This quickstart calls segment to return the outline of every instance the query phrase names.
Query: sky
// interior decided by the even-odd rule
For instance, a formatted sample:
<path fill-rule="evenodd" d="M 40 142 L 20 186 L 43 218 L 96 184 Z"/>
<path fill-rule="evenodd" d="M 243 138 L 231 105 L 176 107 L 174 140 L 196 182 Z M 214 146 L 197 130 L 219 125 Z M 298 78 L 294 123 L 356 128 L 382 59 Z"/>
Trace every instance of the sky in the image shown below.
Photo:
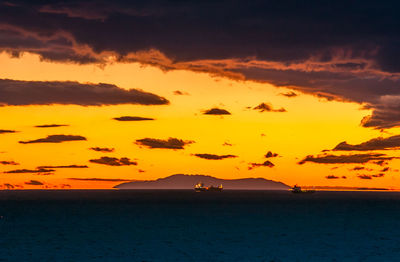
<path fill-rule="evenodd" d="M 394 3 L 377 3 L 373 1 L 306 1 L 253 1 L 192 1 L 40 1 L 0 1 L 0 112 L 2 119 L 0 126 L 0 189 L 65 188 L 111 188 L 120 183 L 135 180 L 151 180 L 175 174 L 202 174 L 227 179 L 258 177 L 284 182 L 288 185 L 362 187 L 400 189 L 400 162 L 397 151 L 400 147 L 400 87 L 399 18 Z"/>

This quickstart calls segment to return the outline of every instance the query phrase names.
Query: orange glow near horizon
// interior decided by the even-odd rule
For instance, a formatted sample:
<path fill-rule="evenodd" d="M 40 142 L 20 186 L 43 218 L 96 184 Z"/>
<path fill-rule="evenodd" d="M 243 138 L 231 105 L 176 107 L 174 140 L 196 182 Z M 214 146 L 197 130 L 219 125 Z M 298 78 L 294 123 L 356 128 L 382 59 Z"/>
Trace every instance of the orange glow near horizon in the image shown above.
<path fill-rule="evenodd" d="M 307 163 L 303 165 L 296 164 L 306 156 L 320 154 L 323 149 L 331 149 L 344 140 L 354 145 L 382 135 L 379 131 L 360 127 L 361 118 L 369 114 L 370 110 L 361 110 L 359 104 L 328 101 L 300 93 L 298 97 L 288 98 L 280 94 L 291 90 L 268 84 L 214 77 L 208 74 L 181 70 L 165 72 L 156 67 L 141 65 L 137 63 L 113 63 L 105 66 L 68 64 L 41 61 L 37 55 L 25 54 L 19 58 L 12 58 L 5 53 L 0 53 L 0 79 L 36 81 L 77 81 L 81 83 L 110 83 L 125 89 L 137 88 L 167 98 L 171 105 L 144 106 L 140 105 L 91 106 L 63 105 L 35 106 L 0 106 L 0 112 L 3 117 L 0 129 L 18 130 L 17 133 L 1 134 L 0 161 L 15 161 L 21 165 L 0 165 L 0 172 L 15 169 L 34 169 L 38 166 L 75 165 L 88 165 L 90 168 L 74 169 L 57 169 L 54 175 L 16 174 L 2 173 L 0 184 L 8 183 L 26 188 L 42 188 L 38 186 L 25 185 L 26 181 L 37 180 L 51 187 L 69 184 L 73 188 L 109 188 L 122 182 L 86 181 L 71 180 L 67 178 L 88 178 L 142 180 L 156 179 L 174 174 L 204 174 L 227 179 L 259 177 L 283 182 L 287 184 L 373 187 L 400 188 L 397 172 L 388 172 L 385 177 L 368 180 L 358 179 L 357 173 L 377 174 L 382 167 L 371 164 L 363 165 L 375 171 L 361 172 L 348 171 L 354 164 L 323 164 Z M 166 139 L 170 137 L 195 141 L 182 150 L 150 149 L 133 143 L 138 139 L 147 138 Z M 86 137 L 88 141 L 76 141 L 56 143 L 21 144 L 17 141 L 38 139 L 55 134 L 78 135 Z M 118 157 L 127 157 L 137 162 L 138 166 L 109 166 L 88 162 L 101 156 Z M 261 163 L 268 159 L 263 157 L 269 150 L 280 155 L 269 160 L 275 164 L 274 168 L 260 167 L 249 170 L 249 163 Z M 263 102 L 269 103 L 275 108 L 285 108 L 288 112 L 260 112 L 248 108 L 253 108 Z M 239 157 L 220 160 L 207 160 L 195 157 L 199 153 L 224 155 L 231 154 Z M 135 116 L 156 118 L 152 121 L 121 122 L 111 119 L 121 116 Z M 203 111 L 214 107 L 227 109 L 232 115 L 221 116 L 203 115 Z M 105 147 L 116 148 L 111 154 L 92 151 L 89 147 Z M 34 128 L 44 124 L 65 124 L 69 126 L 53 128 Z M 326 180 L 326 175 L 346 176 L 347 179 Z M 400 167 L 398 159 L 390 162 L 392 171 Z M 187 95 L 174 95 L 175 89 L 189 94 Z M 222 146 L 226 142 L 233 146 Z"/>

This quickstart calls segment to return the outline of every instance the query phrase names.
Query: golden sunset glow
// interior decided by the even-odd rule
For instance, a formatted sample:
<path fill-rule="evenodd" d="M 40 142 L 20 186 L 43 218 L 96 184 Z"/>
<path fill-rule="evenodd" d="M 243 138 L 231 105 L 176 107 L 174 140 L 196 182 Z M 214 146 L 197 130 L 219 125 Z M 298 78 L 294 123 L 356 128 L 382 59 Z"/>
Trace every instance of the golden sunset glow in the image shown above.
<path fill-rule="evenodd" d="M 347 102 L 329 101 L 323 98 L 297 92 L 298 96 L 289 98 L 281 94 L 292 90 L 265 83 L 238 80 L 185 70 L 164 71 L 155 66 L 116 62 L 103 65 L 83 65 L 42 61 L 37 54 L 25 53 L 17 59 L 5 53 L 0 54 L 0 78 L 29 81 L 76 81 L 80 83 L 102 83 L 113 84 L 124 89 L 140 89 L 166 98 L 170 101 L 170 105 L 114 105 L 106 106 L 53 105 L 1 106 L 2 124 L 1 129 L 18 131 L 1 135 L 1 161 L 16 161 L 20 165 L 1 165 L 1 170 L 27 169 L 32 170 L 39 166 L 85 165 L 89 168 L 59 168 L 51 176 L 31 173 L 2 173 L 0 182 L 21 185 L 25 188 L 38 188 L 23 183 L 32 179 L 40 181 L 51 187 L 67 184 L 74 188 L 109 188 L 122 182 L 110 181 L 88 181 L 72 180 L 68 178 L 88 178 L 142 180 L 156 179 L 174 174 L 203 174 L 228 179 L 252 177 L 260 177 L 283 182 L 287 184 L 351 186 L 398 188 L 396 168 L 400 168 L 398 159 L 391 161 L 390 170 L 385 176 L 372 180 L 357 178 L 360 173 L 377 174 L 383 167 L 370 163 L 362 165 L 372 171 L 356 172 L 348 170 L 359 164 L 320 164 L 309 162 L 299 166 L 298 162 L 308 155 L 319 155 L 322 150 L 331 149 L 344 140 L 351 144 L 358 144 L 379 136 L 387 137 L 391 134 L 381 133 L 377 130 L 360 127 L 360 120 L 365 116 L 371 114 L 371 110 L 362 110 L 360 104 Z M 171 137 L 194 142 L 186 145 L 184 149 L 152 149 L 136 144 L 136 140 L 145 138 L 166 139 Z M 84 136 L 88 141 L 68 141 L 60 143 L 42 143 L 22 144 L 17 142 L 39 139 L 59 134 Z M 103 156 L 120 158 L 125 157 L 137 162 L 137 165 L 121 166 L 111 166 L 88 162 Z M 271 168 L 263 166 L 250 168 L 251 163 L 261 163 L 266 160 L 263 156 L 269 151 L 277 153 L 278 157 L 269 159 L 275 166 Z M 283 108 L 288 112 L 261 112 L 253 108 L 262 103 L 270 104 L 275 109 Z M 238 157 L 217 160 L 200 159 L 193 154 L 233 155 Z M 117 121 L 112 119 L 120 116 L 136 116 L 156 119 L 149 121 Z M 221 108 L 229 111 L 232 115 L 204 115 L 205 111 L 212 108 Z M 106 153 L 88 150 L 92 147 L 115 148 L 114 152 Z M 68 126 L 49 128 L 35 128 L 34 125 L 59 124 Z M 327 175 L 346 176 L 346 179 L 326 180 Z M 179 89 L 183 95 L 173 94 Z"/>

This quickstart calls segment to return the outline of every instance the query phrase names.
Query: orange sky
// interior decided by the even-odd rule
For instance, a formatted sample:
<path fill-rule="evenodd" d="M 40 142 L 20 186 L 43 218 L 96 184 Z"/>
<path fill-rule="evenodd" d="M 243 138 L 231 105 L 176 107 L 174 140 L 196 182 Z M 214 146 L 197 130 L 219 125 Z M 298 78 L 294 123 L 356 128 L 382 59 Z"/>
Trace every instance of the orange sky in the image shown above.
<path fill-rule="evenodd" d="M 291 90 L 264 83 L 233 80 L 185 70 L 163 71 L 156 67 L 142 65 L 138 63 L 123 63 L 113 62 L 102 66 L 94 65 L 82 65 L 41 61 L 38 55 L 27 53 L 18 58 L 12 58 L 5 53 L 0 53 L 0 78 L 5 79 L 36 81 L 77 81 L 81 83 L 110 83 L 125 89 L 136 88 L 162 96 L 170 101 L 170 105 L 124 105 L 102 106 L 55 105 L 33 106 L 0 106 L 2 118 L 0 129 L 17 130 L 17 133 L 1 134 L 0 161 L 15 161 L 20 165 L 0 165 L 1 172 L 17 169 L 34 169 L 39 166 L 54 165 L 89 165 L 87 169 L 59 169 L 52 175 L 18 174 L 2 173 L 0 184 L 22 185 L 27 188 L 53 187 L 68 184 L 73 188 L 109 188 L 121 182 L 79 181 L 68 178 L 135 179 L 143 180 L 160 178 L 179 173 L 190 174 L 201 174 L 230 179 L 250 177 L 261 177 L 283 182 L 287 184 L 378 187 L 400 188 L 397 170 L 400 166 L 400 161 L 395 159 L 390 162 L 390 169 L 383 178 L 361 179 L 356 175 L 365 174 L 378 174 L 383 167 L 368 163 L 363 166 L 374 170 L 348 171 L 357 164 L 318 164 L 314 163 L 296 164 L 306 156 L 320 154 L 323 149 L 331 149 L 344 140 L 354 145 L 379 136 L 387 137 L 394 134 L 397 129 L 391 129 L 389 133 L 381 133 L 377 130 L 360 127 L 360 120 L 371 112 L 361 108 L 360 104 L 329 101 L 297 92 L 298 96 L 289 98 L 281 94 Z M 166 139 L 170 137 L 196 142 L 185 146 L 184 150 L 156 149 L 141 147 L 134 143 L 138 139 L 147 138 Z M 22 144 L 17 141 L 33 140 L 57 134 L 86 136 L 87 141 L 71 141 L 60 143 L 44 143 Z M 88 162 L 103 156 L 122 158 L 126 157 L 139 164 L 126 166 L 110 166 Z M 274 163 L 274 167 L 259 167 L 248 170 L 250 163 L 261 163 L 267 160 L 264 155 L 269 151 L 280 155 L 269 160 Z M 235 155 L 238 157 L 219 160 L 205 160 L 192 155 L 201 153 L 224 155 Z M 285 108 L 287 112 L 261 112 L 251 109 L 263 102 L 271 104 L 275 109 Z M 122 122 L 111 119 L 119 116 L 135 116 L 155 118 L 155 121 L 142 121 Z M 215 107 L 227 109 L 232 115 L 203 115 L 204 111 Z M 107 147 L 116 149 L 111 153 L 94 152 L 89 147 Z M 64 124 L 69 126 L 50 128 L 37 128 L 33 126 L 45 124 Z M 42 182 L 43 186 L 24 184 L 32 179 Z M 325 179 L 327 175 L 344 176 L 348 179 Z M 175 96 L 176 89 L 187 94 Z M 396 155 L 391 151 L 385 150 L 381 153 Z M 233 146 L 224 146 L 225 141 Z"/>

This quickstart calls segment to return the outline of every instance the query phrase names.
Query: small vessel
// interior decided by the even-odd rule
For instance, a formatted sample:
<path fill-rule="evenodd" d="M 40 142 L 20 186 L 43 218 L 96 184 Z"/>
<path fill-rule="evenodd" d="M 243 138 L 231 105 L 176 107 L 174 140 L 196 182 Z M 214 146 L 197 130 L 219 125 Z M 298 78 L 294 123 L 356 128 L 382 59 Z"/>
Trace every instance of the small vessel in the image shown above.
<path fill-rule="evenodd" d="M 217 187 L 213 186 L 206 187 L 201 181 L 194 186 L 194 190 L 197 192 L 221 192 L 223 189 L 222 183 L 221 185 Z"/>
<path fill-rule="evenodd" d="M 295 186 L 291 188 L 291 192 L 294 193 L 313 193 L 316 191 L 314 190 L 302 190 L 301 187 L 296 184 Z"/>

